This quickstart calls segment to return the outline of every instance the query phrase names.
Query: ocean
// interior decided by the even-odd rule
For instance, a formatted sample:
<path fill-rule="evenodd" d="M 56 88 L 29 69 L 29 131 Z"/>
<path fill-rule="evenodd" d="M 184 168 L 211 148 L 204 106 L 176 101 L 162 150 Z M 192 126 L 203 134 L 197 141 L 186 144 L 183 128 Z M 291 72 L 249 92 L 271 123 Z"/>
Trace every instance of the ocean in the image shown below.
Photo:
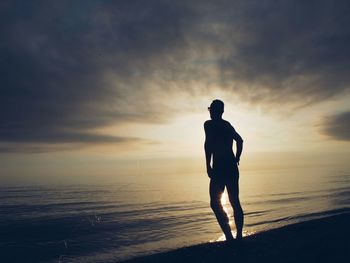
<path fill-rule="evenodd" d="M 0 188 L 1 203 L 0 208 L 0 262 L 115 262 L 135 257 L 169 250 L 180 247 L 224 239 L 209 205 L 208 185 L 210 179 L 203 173 L 175 174 L 163 174 L 147 175 L 137 174 L 104 178 L 98 176 L 93 180 L 86 182 L 63 180 L 59 183 L 11 184 L 3 184 Z M 327 166 L 284 169 L 240 171 L 240 197 L 245 216 L 245 236 L 259 232 L 298 222 L 350 212 L 350 175 L 349 171 Z M 225 193 L 221 199 L 232 223 L 232 213 Z"/>

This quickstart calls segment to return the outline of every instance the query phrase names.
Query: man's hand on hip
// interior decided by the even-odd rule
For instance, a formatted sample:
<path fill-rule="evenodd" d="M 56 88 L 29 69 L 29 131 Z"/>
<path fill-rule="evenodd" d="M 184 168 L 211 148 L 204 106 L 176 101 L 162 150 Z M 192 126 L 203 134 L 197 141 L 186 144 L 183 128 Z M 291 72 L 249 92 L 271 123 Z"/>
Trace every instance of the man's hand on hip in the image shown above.
<path fill-rule="evenodd" d="M 213 178 L 214 174 L 213 168 L 209 166 L 208 168 L 207 166 L 207 173 L 209 178 Z"/>

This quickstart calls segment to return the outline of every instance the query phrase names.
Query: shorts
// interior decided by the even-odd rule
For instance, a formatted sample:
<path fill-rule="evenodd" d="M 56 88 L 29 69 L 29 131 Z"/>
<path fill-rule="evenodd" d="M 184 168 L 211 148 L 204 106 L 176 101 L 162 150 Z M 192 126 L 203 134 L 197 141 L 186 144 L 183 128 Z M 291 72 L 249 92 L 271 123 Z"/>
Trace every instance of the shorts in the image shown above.
<path fill-rule="evenodd" d="M 237 164 L 238 163 L 232 163 L 232 162 L 226 165 L 215 165 L 215 163 L 214 162 L 213 169 L 213 178 L 211 179 L 220 179 L 225 180 L 235 178 L 239 178 L 239 170 Z"/>

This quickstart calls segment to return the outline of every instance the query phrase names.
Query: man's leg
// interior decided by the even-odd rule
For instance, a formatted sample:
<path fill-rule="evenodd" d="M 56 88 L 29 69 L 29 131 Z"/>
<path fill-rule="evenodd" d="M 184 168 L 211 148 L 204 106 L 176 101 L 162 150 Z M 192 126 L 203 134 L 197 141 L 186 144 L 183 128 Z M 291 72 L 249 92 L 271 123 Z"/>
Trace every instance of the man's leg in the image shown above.
<path fill-rule="evenodd" d="M 242 238 L 242 233 L 244 221 L 244 216 L 242 208 L 240 203 L 239 196 L 239 186 L 238 182 L 239 180 L 237 176 L 236 178 L 232 179 L 230 179 L 226 186 L 228 194 L 229 200 L 233 208 L 234 214 L 234 219 L 237 231 L 237 237 L 236 235 L 237 240 Z"/>
<path fill-rule="evenodd" d="M 221 202 L 221 197 L 223 193 L 225 188 L 225 184 L 219 180 L 211 179 L 210 182 L 210 190 L 209 188 L 210 196 L 210 203 L 211 207 L 214 212 L 218 222 L 224 234 L 225 234 L 226 240 L 233 240 L 233 236 L 232 235 L 228 217 L 224 210 L 222 205 Z"/>

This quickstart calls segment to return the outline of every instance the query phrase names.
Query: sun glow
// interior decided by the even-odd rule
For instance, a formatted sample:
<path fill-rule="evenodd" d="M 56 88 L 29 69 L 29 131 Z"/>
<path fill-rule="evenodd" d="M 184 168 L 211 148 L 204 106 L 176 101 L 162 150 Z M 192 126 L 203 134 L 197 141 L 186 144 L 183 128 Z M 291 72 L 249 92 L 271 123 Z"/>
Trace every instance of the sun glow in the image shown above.
<path fill-rule="evenodd" d="M 232 216 L 233 216 L 229 208 L 230 204 L 228 198 L 227 192 L 226 191 L 222 194 L 221 199 L 221 203 L 225 212 L 227 215 L 229 219 L 229 223 L 231 227 L 233 224 Z"/>

